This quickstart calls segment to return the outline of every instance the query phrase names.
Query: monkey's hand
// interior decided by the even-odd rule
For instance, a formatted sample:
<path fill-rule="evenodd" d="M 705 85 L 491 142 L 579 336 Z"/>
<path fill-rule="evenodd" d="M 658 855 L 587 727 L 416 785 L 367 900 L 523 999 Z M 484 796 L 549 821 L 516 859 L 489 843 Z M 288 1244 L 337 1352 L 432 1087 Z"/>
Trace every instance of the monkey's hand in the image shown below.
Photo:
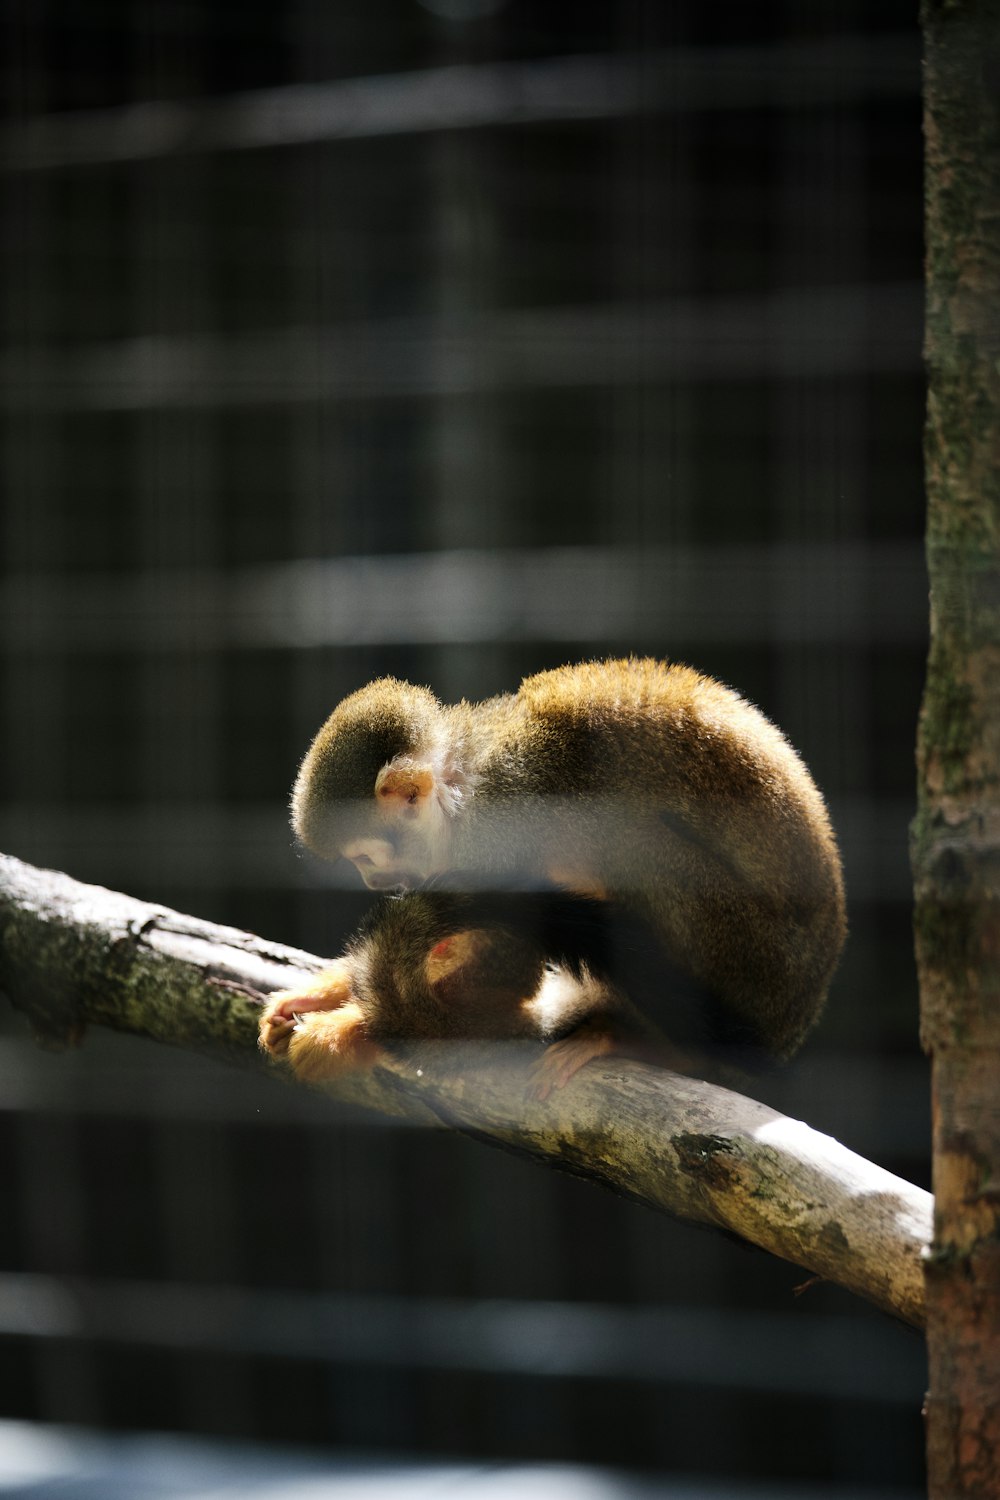
<path fill-rule="evenodd" d="M 296 1075 L 304 1081 L 316 1083 L 333 1079 L 349 1071 L 371 1067 L 384 1055 L 383 1049 L 370 1039 L 365 1015 L 357 1001 L 351 998 L 335 1010 L 314 1010 L 296 1018 L 284 1047 L 287 1059 Z"/>
<path fill-rule="evenodd" d="M 622 1050 L 611 1026 L 604 1020 L 598 1018 L 583 1023 L 564 1038 L 549 1045 L 542 1057 L 532 1068 L 532 1079 L 528 1091 L 530 1097 L 544 1102 L 554 1090 L 563 1088 L 577 1072 L 593 1059 Z"/>
<path fill-rule="evenodd" d="M 279 992 L 273 995 L 263 1010 L 259 1025 L 259 1044 L 264 1051 L 274 1056 L 282 1056 L 287 1053 L 292 1034 L 300 1016 L 316 1011 L 337 1011 L 353 998 L 350 966 L 342 959 L 317 976 L 313 983 L 300 989 Z"/>

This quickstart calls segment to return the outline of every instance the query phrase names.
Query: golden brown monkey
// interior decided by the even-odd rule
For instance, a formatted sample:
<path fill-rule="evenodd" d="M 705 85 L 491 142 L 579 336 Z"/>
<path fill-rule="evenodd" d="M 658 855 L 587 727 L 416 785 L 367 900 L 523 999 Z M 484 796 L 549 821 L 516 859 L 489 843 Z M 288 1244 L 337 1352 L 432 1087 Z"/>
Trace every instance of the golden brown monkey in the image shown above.
<path fill-rule="evenodd" d="M 292 795 L 293 826 L 303 843 L 325 857 L 347 856 L 372 889 L 411 889 L 448 871 L 473 872 L 499 883 L 553 883 L 570 893 L 611 901 L 650 926 L 670 962 L 712 997 L 734 1032 L 779 1059 L 795 1051 L 821 1010 L 846 931 L 841 865 L 823 800 L 802 761 L 774 725 L 735 692 L 685 666 L 633 659 L 565 667 L 526 678 L 518 692 L 474 704 L 441 705 L 431 692 L 387 677 L 344 699 L 321 728 L 303 761 Z M 340 1007 L 344 995 L 334 970 L 328 990 L 314 989 L 301 1008 Z M 284 1013 L 293 1014 L 295 997 L 285 997 Z"/>

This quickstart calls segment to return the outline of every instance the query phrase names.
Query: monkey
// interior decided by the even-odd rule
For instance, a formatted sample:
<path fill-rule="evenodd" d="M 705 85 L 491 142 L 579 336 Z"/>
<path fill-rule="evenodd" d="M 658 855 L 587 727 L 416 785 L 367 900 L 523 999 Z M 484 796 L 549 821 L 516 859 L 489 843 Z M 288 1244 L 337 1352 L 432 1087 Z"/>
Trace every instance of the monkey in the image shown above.
<path fill-rule="evenodd" d="M 701 1072 L 728 1079 L 723 1056 L 724 1039 L 708 996 L 670 967 L 651 932 L 616 904 L 551 888 L 495 891 L 432 889 L 382 897 L 315 990 L 273 995 L 261 1023 L 261 1045 L 275 1057 L 287 1056 L 300 1077 L 320 1081 L 352 1067 L 372 1066 L 401 1043 L 421 1041 L 535 1041 L 546 1048 L 533 1067 L 529 1093 L 542 1101 L 594 1058 L 611 1053 L 691 1071 L 697 1057 Z M 673 1022 L 670 1040 L 649 1020 L 669 985 Z"/>
<path fill-rule="evenodd" d="M 631 657 L 563 667 L 525 678 L 518 691 L 475 703 L 441 704 L 429 689 L 390 678 L 379 679 L 344 699 L 320 728 L 302 762 L 292 793 L 292 823 L 300 842 L 321 856 L 351 860 L 369 889 L 412 891 L 450 871 L 474 872 L 479 879 L 554 886 L 581 899 L 612 902 L 651 929 L 671 967 L 705 992 L 748 1045 L 781 1062 L 795 1053 L 821 1012 L 846 934 L 845 899 L 839 854 L 823 798 L 800 757 L 773 723 L 735 691 L 685 665 Z M 340 1008 L 343 983 L 335 977 L 309 991 L 308 1009 Z"/>

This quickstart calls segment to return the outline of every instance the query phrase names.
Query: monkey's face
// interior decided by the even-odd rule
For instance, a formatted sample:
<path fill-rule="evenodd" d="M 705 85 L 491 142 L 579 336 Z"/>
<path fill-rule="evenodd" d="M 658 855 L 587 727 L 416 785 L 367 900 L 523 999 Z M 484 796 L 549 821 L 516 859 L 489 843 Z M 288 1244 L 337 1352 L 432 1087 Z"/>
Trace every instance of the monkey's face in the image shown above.
<path fill-rule="evenodd" d="M 394 890 L 412 890 L 448 867 L 445 843 L 435 828 L 429 826 L 428 808 L 393 807 L 380 808 L 370 835 L 354 838 L 344 846 L 341 852 L 356 868 L 369 889 L 381 891 Z"/>
<path fill-rule="evenodd" d="M 370 837 L 354 839 L 343 848 L 343 854 L 356 868 L 369 889 L 378 891 L 411 890 L 422 883 L 433 871 L 426 868 L 419 849 L 404 848 L 404 841 L 396 838 Z"/>
<path fill-rule="evenodd" d="M 370 828 L 341 847 L 341 853 L 355 865 L 366 885 L 373 890 L 412 889 L 448 868 L 450 814 L 442 799 L 440 781 L 431 767 L 418 764 L 413 758 L 400 756 L 384 767 L 377 778 Z"/>

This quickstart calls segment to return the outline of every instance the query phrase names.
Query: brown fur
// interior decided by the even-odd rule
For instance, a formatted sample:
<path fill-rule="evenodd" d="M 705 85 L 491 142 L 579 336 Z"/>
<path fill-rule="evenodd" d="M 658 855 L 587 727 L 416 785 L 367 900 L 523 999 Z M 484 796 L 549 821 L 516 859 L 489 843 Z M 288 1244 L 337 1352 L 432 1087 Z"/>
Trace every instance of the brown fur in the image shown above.
<path fill-rule="evenodd" d="M 778 1058 L 792 1054 L 819 1015 L 847 931 L 839 856 L 822 797 L 800 758 L 764 715 L 729 689 L 685 666 L 631 659 L 565 667 L 527 678 L 518 692 L 475 705 L 440 706 L 427 690 L 384 678 L 345 699 L 323 726 L 306 756 L 293 795 L 293 823 L 302 840 L 328 857 L 348 850 L 372 887 L 410 883 L 456 868 L 503 880 L 555 880 L 570 890 L 610 897 L 652 925 L 671 960 L 714 994 L 737 1030 Z M 375 783 L 389 768 L 389 784 L 410 795 L 375 798 Z"/>

